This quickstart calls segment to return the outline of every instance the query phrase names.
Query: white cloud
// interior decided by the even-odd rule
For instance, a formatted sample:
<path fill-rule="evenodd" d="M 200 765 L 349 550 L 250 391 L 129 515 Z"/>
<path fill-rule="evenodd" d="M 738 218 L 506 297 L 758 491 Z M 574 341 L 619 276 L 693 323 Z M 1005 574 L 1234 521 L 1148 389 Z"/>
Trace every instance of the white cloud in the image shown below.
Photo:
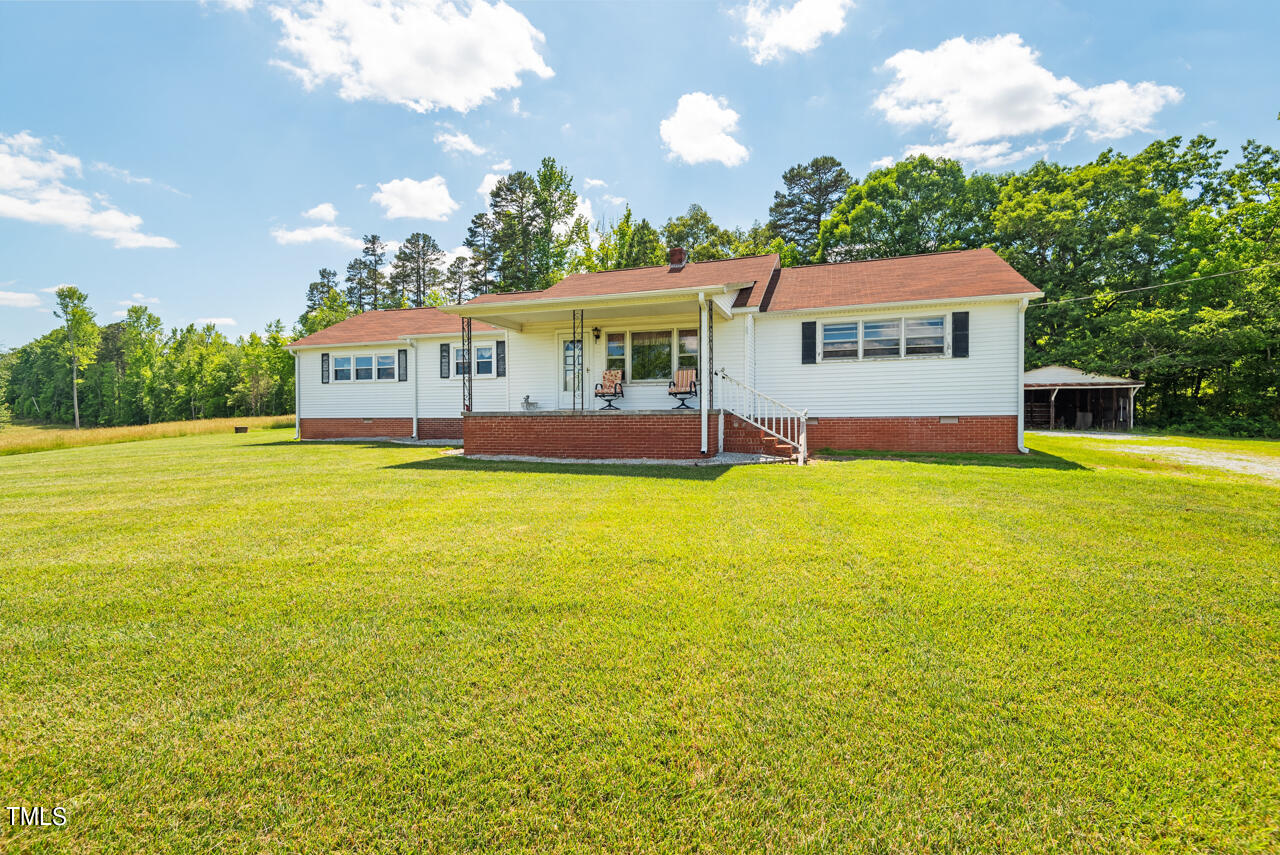
<path fill-rule="evenodd" d="M 837 35 L 844 29 L 846 13 L 853 7 L 852 0 L 798 0 L 790 6 L 775 7 L 767 0 L 752 0 L 748 4 L 733 10 L 733 14 L 742 20 L 747 32 L 741 43 L 750 51 L 753 62 L 759 65 L 782 57 L 785 52 L 805 53 L 817 47 L 825 35 Z"/>
<path fill-rule="evenodd" d="M 512 168 L 512 162 L 508 159 L 491 165 L 491 169 L 500 172 L 509 172 Z"/>
<path fill-rule="evenodd" d="M 442 146 L 444 152 L 462 152 L 477 155 L 484 154 L 487 150 L 477 144 L 465 133 L 456 131 L 452 132 L 441 131 L 434 136 L 434 141 Z"/>
<path fill-rule="evenodd" d="M 39 289 L 42 293 L 48 293 L 52 294 L 56 293 L 59 288 L 64 286 L 60 284 L 61 285 L 50 286 L 45 288 Z M 5 284 L 13 284 L 12 282 Z"/>
<path fill-rule="evenodd" d="M 176 243 L 169 238 L 142 233 L 142 217 L 122 212 L 99 194 L 93 199 L 86 193 L 69 185 L 67 181 L 83 176 L 79 158 L 54 151 L 27 131 L 12 135 L 0 134 L 0 216 L 39 224 L 56 225 L 112 241 L 117 248 L 176 247 Z"/>
<path fill-rule="evenodd" d="M 483 197 L 487 198 L 498 182 L 504 176 L 496 173 L 486 173 L 477 189 L 477 193 Z"/>
<path fill-rule="evenodd" d="M 123 318 L 128 316 L 127 310 L 115 310 L 111 313 L 113 317 Z"/>
<path fill-rule="evenodd" d="M 189 194 L 183 192 L 169 185 L 156 182 L 148 177 L 136 176 L 127 170 L 101 162 L 95 162 L 90 165 L 93 170 L 101 172 L 129 184 L 139 184 L 149 186 L 154 186 L 184 197 L 190 198 Z"/>
<path fill-rule="evenodd" d="M 254 4 L 254 0 L 215 0 L 218 4 L 230 9 L 238 11 L 245 12 L 252 8 Z"/>
<path fill-rule="evenodd" d="M 38 308 L 41 304 L 40 297 L 34 293 L 17 292 L 0 290 L 0 306 L 18 308 Z"/>
<path fill-rule="evenodd" d="M 303 217 L 323 222 L 331 223 L 335 222 L 338 214 L 336 207 L 330 202 L 321 203 L 302 213 Z"/>
<path fill-rule="evenodd" d="M 226 317 L 205 317 L 196 319 L 195 323 L 200 324 L 212 324 L 220 326 L 236 326 L 237 322 L 234 318 Z"/>
<path fill-rule="evenodd" d="M 527 118 L 530 114 L 527 112 L 522 110 L 521 105 L 521 99 L 517 97 L 512 99 L 511 104 L 512 112 L 516 115 L 522 118 Z"/>
<path fill-rule="evenodd" d="M 459 208 L 459 204 L 450 196 L 445 179 L 440 174 L 424 181 L 404 178 L 378 184 L 378 190 L 370 199 L 383 206 L 387 218 L 416 218 L 443 221 Z"/>
<path fill-rule="evenodd" d="M 670 158 L 678 158 L 690 164 L 718 162 L 730 167 L 742 164 L 748 159 L 748 150 L 730 135 L 737 130 L 739 114 L 728 106 L 727 100 L 701 92 L 692 92 L 680 97 L 675 112 L 660 123 L 660 135 L 668 150 Z"/>
<path fill-rule="evenodd" d="M 602 180 L 591 178 L 584 178 L 584 188 L 588 190 L 598 188 L 604 188 L 608 186 L 606 182 Z"/>
<path fill-rule="evenodd" d="M 546 38 L 520 13 L 505 3 L 476 0 L 463 7 L 448 0 L 314 0 L 293 6 L 274 5 L 270 12 L 283 29 L 280 45 L 295 61 L 274 63 L 295 73 L 308 90 L 330 81 L 338 82 L 340 98 L 350 101 L 368 99 L 401 105 L 419 113 L 444 108 L 465 112 L 495 97 L 498 91 L 521 86 L 521 73 L 530 72 L 545 79 L 555 74 L 540 54 Z"/>
<path fill-rule="evenodd" d="M 301 244 L 328 241 L 353 249 L 359 249 L 364 245 L 360 239 L 352 235 L 348 228 L 331 224 L 324 224 L 315 226 L 290 229 L 283 227 L 272 229 L 271 234 L 279 245 Z"/>
<path fill-rule="evenodd" d="M 148 297 L 140 293 L 133 293 L 130 299 L 118 301 L 118 305 L 124 306 L 143 305 L 152 305 L 157 304 L 161 301 L 156 297 Z"/>
<path fill-rule="evenodd" d="M 627 200 L 625 197 L 618 196 L 610 194 L 603 194 L 602 198 L 604 202 L 611 205 L 620 206 L 626 204 Z"/>
<path fill-rule="evenodd" d="M 446 250 L 440 264 L 441 269 L 447 269 L 452 262 L 458 258 L 468 258 L 472 255 L 469 248 L 465 246 L 459 246 L 451 250 Z"/>
<path fill-rule="evenodd" d="M 1165 106 L 1182 100 L 1180 89 L 1144 81 L 1135 85 L 1121 80 L 1085 89 L 1068 77 L 1059 77 L 1039 64 L 1039 53 L 1025 44 L 1017 33 L 982 39 L 952 38 L 930 51 L 904 50 L 888 58 L 884 67 L 894 73 L 894 79 L 876 98 L 875 105 L 890 122 L 905 127 L 929 125 L 945 135 L 943 142 L 912 146 L 908 151 L 934 151 L 985 165 L 1002 165 L 1045 150 L 1051 145 L 1038 137 L 1018 144 L 1014 140 L 1054 131 L 1065 133 L 1059 144 L 1081 130 L 1095 142 L 1151 129 L 1155 114 Z"/>

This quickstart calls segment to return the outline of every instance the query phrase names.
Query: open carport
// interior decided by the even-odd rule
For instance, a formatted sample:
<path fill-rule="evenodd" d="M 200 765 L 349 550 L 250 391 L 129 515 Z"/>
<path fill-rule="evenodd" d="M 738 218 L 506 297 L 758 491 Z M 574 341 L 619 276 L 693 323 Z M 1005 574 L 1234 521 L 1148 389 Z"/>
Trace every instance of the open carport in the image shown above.
<path fill-rule="evenodd" d="M 1067 366 L 1051 365 L 1024 372 L 1024 424 L 1029 429 L 1092 429 L 1128 430 L 1133 428 L 1134 399 L 1143 382 L 1127 378 L 1087 373 Z"/>

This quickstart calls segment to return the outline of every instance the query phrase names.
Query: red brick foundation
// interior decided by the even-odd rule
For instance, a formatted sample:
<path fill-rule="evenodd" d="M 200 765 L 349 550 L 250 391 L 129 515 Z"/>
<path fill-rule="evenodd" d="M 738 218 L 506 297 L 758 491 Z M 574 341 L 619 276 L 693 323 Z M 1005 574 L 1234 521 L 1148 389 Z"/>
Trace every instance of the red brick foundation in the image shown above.
<path fill-rule="evenodd" d="M 516 455 L 565 458 L 633 458 L 688 459 L 701 458 L 701 419 L 696 411 L 678 414 L 665 411 L 588 412 L 581 413 L 468 413 L 463 418 L 464 451 L 469 454 Z M 717 434 L 716 415 L 709 417 L 709 455 L 716 454 Z"/>
<path fill-rule="evenodd" d="M 302 439 L 372 438 L 381 437 L 412 438 L 413 419 L 408 418 L 304 418 L 300 420 L 300 435 Z M 418 418 L 418 439 L 460 439 L 462 435 L 462 418 Z"/>
<path fill-rule="evenodd" d="M 827 448 L 842 450 L 871 450 L 924 452 L 1017 453 L 1017 415 L 1005 416 L 959 416 L 954 423 L 942 423 L 939 417 L 886 417 L 810 418 L 807 428 L 808 448 L 812 452 Z M 728 428 L 726 424 L 726 447 L 729 447 Z"/>
<path fill-rule="evenodd" d="M 418 439 L 460 440 L 463 435 L 463 420 L 460 416 L 452 418 L 418 418 Z"/>
<path fill-rule="evenodd" d="M 318 439 L 391 437 L 410 437 L 412 433 L 412 418 L 300 418 L 300 437 L 307 440 Z"/>

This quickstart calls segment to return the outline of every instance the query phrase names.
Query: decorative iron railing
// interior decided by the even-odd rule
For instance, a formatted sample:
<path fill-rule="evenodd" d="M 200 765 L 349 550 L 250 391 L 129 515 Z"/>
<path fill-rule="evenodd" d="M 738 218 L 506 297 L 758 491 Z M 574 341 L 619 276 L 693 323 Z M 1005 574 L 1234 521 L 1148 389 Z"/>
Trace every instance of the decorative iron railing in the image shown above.
<path fill-rule="evenodd" d="M 807 460 L 807 410 L 797 410 L 739 381 L 725 373 L 723 369 L 717 369 L 713 375 L 723 381 L 717 391 L 717 403 L 720 409 L 725 410 L 796 449 L 798 465 L 804 465 Z"/>

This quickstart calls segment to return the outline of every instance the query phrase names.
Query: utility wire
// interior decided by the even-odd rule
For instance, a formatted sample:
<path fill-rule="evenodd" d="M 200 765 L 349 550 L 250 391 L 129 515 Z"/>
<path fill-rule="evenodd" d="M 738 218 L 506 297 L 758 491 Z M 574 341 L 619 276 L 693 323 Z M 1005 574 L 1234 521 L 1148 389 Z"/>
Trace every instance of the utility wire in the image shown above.
<path fill-rule="evenodd" d="M 1108 292 L 1058 300 L 1050 303 L 1033 303 L 1028 305 L 1027 309 L 1040 308 L 1065 304 L 1150 290 L 1193 282 L 1212 279 L 1236 274 L 1245 273 L 1280 264 L 1280 261 L 1272 261 L 1246 268 L 1177 280 L 1170 282 L 1119 291 Z"/>

